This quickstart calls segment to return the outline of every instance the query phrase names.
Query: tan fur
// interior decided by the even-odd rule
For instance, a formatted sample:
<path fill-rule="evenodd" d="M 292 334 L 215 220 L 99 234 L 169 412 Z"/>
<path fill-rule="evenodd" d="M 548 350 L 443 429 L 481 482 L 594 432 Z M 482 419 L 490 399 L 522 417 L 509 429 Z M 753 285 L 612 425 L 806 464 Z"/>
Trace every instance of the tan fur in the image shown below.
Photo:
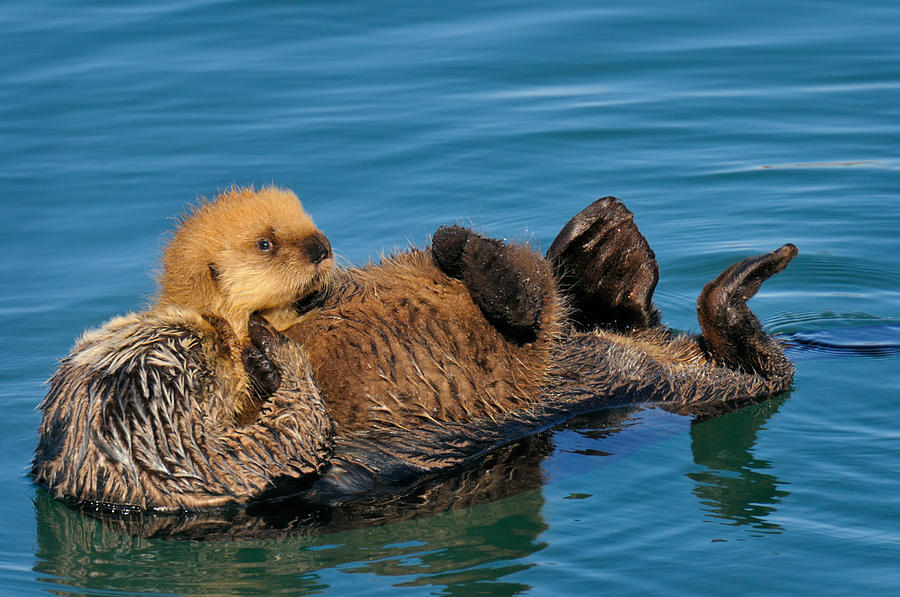
<path fill-rule="evenodd" d="M 164 252 L 157 305 L 163 307 L 191 308 L 201 313 L 212 313 L 226 320 L 241 341 L 246 339 L 249 314 L 258 311 L 275 324 L 284 321 L 293 302 L 323 287 L 327 282 L 333 260 L 330 256 L 318 264 L 312 263 L 304 251 L 304 242 L 313 235 L 321 235 L 293 192 L 275 187 L 264 187 L 258 191 L 248 188 L 234 188 L 221 194 L 213 202 L 202 202 L 182 221 Z M 256 245 L 264 238 L 275 245 L 270 253 L 262 253 Z M 211 274 L 210 265 L 218 274 L 218 280 Z"/>
<path fill-rule="evenodd" d="M 662 325 L 650 328 L 639 329 L 629 333 L 619 333 L 607 330 L 598 329 L 594 332 L 607 341 L 618 345 L 624 350 L 631 350 L 641 353 L 654 360 L 672 367 L 679 367 L 684 366 L 693 367 L 708 363 L 707 355 L 700 348 L 695 337 L 675 333 Z"/>

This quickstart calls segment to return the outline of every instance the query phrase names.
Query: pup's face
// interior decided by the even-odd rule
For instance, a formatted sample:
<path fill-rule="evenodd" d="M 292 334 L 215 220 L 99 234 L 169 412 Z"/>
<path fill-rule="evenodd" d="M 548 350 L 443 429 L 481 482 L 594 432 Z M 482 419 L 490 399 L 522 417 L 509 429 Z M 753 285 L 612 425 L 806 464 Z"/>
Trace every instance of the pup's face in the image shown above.
<path fill-rule="evenodd" d="M 276 196 L 260 203 L 255 210 L 241 213 L 231 232 L 223 236 L 223 243 L 210 263 L 210 271 L 230 307 L 248 313 L 286 306 L 322 289 L 328 279 L 333 263 L 330 241 L 316 228 L 295 197 Z"/>
<path fill-rule="evenodd" d="M 251 189 L 237 189 L 221 195 L 214 201 L 200 206 L 181 223 L 164 255 L 164 270 L 160 280 L 161 293 L 160 302 L 212 312 L 226 318 L 240 335 L 251 312 L 288 309 L 292 304 L 322 289 L 329 281 L 333 260 L 329 241 L 315 226 L 295 195 L 289 191 L 269 187 L 255 192 Z"/>

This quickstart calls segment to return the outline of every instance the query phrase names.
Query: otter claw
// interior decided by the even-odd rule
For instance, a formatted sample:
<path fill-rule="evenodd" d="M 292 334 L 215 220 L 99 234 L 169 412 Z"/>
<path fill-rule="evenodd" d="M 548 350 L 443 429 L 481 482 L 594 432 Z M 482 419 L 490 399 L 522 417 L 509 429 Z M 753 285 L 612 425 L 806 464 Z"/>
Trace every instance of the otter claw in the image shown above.
<path fill-rule="evenodd" d="M 255 313 L 250 316 L 248 327 L 251 344 L 242 350 L 242 359 L 247 373 L 253 382 L 253 386 L 260 399 L 269 396 L 278 390 L 281 384 L 281 373 L 275 362 L 275 352 L 278 345 L 280 334 L 269 326 L 268 322 L 261 316 Z"/>
<path fill-rule="evenodd" d="M 273 362 L 266 357 L 263 352 L 253 347 L 245 347 L 242 352 L 242 359 L 246 372 L 252 381 L 251 385 L 258 398 L 265 398 L 270 396 L 278 390 L 281 384 L 281 376 L 280 372 Z"/>
<path fill-rule="evenodd" d="M 271 359 L 275 357 L 275 351 L 279 343 L 285 340 L 283 335 L 273 328 L 265 318 L 256 313 L 251 313 L 248 324 L 248 334 L 252 345 L 265 354 L 265 356 Z"/>

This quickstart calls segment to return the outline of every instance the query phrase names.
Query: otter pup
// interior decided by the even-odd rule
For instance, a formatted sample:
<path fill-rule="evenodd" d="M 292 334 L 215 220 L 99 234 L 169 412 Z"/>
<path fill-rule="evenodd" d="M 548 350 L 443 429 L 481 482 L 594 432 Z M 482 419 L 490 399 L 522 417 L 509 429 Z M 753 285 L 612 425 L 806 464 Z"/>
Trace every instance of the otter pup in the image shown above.
<path fill-rule="evenodd" d="M 231 357 L 230 362 L 235 364 L 230 375 L 235 387 L 233 405 L 240 420 L 249 421 L 253 418 L 260 388 L 252 388 L 242 360 L 251 368 L 265 367 L 264 359 L 248 343 L 248 324 L 251 313 L 257 313 L 276 326 L 297 321 L 293 303 L 318 295 L 327 285 L 330 278 L 333 258 L 329 241 L 315 226 L 293 192 L 273 187 L 264 187 L 257 192 L 250 188 L 233 188 L 210 202 L 202 202 L 182 220 L 163 253 L 163 270 L 158 280 L 159 291 L 153 311 L 163 312 L 169 309 L 187 310 L 225 323 Z M 272 372 L 262 371 L 255 381 L 260 382 Z"/>
<path fill-rule="evenodd" d="M 116 318 L 83 336 L 50 381 L 50 389 L 40 408 L 43 415 L 33 469 L 34 478 L 58 497 L 132 507 L 195 508 L 246 500 L 272 486 L 278 478 L 301 479 L 321 472 L 331 448 L 332 426 L 301 348 L 276 337 L 256 312 L 280 322 L 293 302 L 320 291 L 327 284 L 333 259 L 327 238 L 317 230 L 293 193 L 272 187 L 260 189 L 232 189 L 198 206 L 182 220 L 165 250 L 157 300 L 147 311 Z"/>
<path fill-rule="evenodd" d="M 239 339 L 246 339 L 249 314 L 256 311 L 273 324 L 287 324 L 286 317 L 295 318 L 290 304 L 322 290 L 327 283 L 333 263 L 330 242 L 315 226 L 294 193 L 274 187 L 264 187 L 257 192 L 250 188 L 234 188 L 219 195 L 213 202 L 202 202 L 181 222 L 164 252 L 156 307 L 190 308 L 198 312 L 215 314 L 226 321 Z"/>

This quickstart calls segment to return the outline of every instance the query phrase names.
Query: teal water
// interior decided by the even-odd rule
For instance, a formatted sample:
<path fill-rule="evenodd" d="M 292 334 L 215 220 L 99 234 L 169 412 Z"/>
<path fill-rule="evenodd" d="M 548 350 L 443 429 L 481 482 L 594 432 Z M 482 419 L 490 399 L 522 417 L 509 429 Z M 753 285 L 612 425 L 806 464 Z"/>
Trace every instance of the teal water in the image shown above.
<path fill-rule="evenodd" d="M 900 155 L 900 6 L 893 2 L 660 2 L 606 3 L 224 2 L 195 0 L 151 3 L 53 2 L 8 3 L 0 11 L 0 193 L 4 216 L 0 226 L 0 397 L 6 407 L 0 425 L 0 592 L 7 594 L 235 594 L 323 592 L 346 595 L 380 591 L 401 594 L 898 594 L 900 581 Z M 345 527 L 239 541 L 179 541 L 131 538 L 48 499 L 27 479 L 44 382 L 81 331 L 146 303 L 163 235 L 188 202 L 232 184 L 273 183 L 295 189 L 343 259 L 358 263 L 409 243 L 420 244 L 442 223 L 461 222 L 546 249 L 564 222 L 599 195 L 617 195 L 633 210 L 662 267 L 656 299 L 669 326 L 696 331 L 695 297 L 703 285 L 733 260 L 793 241 L 802 251 L 790 268 L 766 285 L 752 304 L 767 328 L 810 341 L 793 352 L 799 366 L 793 390 L 776 400 L 701 422 L 651 409 L 581 418 L 536 440 L 541 446 L 509 469 L 515 480 L 478 502 Z"/>

